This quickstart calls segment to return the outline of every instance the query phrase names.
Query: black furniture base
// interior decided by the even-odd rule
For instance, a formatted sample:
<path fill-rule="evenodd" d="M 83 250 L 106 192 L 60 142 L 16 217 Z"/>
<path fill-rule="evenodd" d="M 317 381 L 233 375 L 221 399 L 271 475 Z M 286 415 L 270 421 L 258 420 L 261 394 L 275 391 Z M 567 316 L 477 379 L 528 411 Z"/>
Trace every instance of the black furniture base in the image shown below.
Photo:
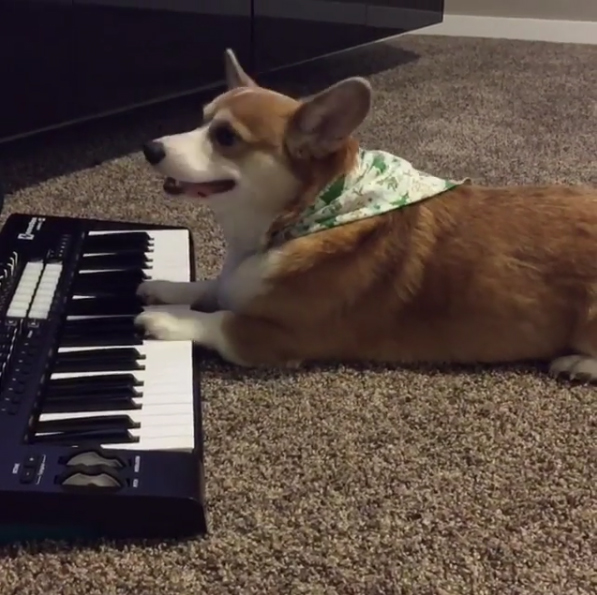
<path fill-rule="evenodd" d="M 217 85 L 223 81 L 223 51 L 232 47 L 245 68 L 255 75 L 441 22 L 445 0 L 151 0 L 0 0 L 0 51 L 4 58 L 0 64 L 0 78 L 3 82 L 3 116 L 0 120 L 0 141 L 46 129 Z"/>

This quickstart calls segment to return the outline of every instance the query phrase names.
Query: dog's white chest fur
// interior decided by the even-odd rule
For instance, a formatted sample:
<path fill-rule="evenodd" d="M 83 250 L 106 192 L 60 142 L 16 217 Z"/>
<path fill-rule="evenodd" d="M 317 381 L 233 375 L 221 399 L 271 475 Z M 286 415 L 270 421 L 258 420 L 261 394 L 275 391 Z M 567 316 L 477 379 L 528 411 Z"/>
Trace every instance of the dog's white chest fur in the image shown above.
<path fill-rule="evenodd" d="M 267 278 L 275 264 L 278 256 L 274 251 L 265 253 L 254 254 L 242 259 L 231 258 L 229 265 L 224 267 L 218 280 L 217 293 L 217 300 L 220 308 L 237 312 L 241 310 L 255 298 L 263 293 L 267 287 Z"/>

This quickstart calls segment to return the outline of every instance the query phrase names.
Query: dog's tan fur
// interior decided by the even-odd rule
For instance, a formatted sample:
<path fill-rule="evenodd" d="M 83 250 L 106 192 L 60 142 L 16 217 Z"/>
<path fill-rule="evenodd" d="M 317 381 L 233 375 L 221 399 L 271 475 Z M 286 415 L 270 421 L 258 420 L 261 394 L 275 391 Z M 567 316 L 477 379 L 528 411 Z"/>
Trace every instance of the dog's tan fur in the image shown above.
<path fill-rule="evenodd" d="M 296 115 L 305 103 L 257 87 L 236 64 L 229 65 L 230 90 L 209 104 L 205 114 L 208 126 L 225 119 L 243 139 L 232 149 L 215 147 L 225 158 L 238 162 L 252 160 L 256 153 L 268 155 L 297 179 L 297 192 L 272 217 L 260 249 L 239 266 L 219 290 L 225 294 L 251 277 L 253 288 L 236 301 L 231 295 L 216 296 L 217 317 L 205 325 L 212 329 L 217 326 L 218 339 L 201 332 L 193 339 L 219 351 L 226 358 L 248 365 L 290 365 L 309 360 L 373 360 L 398 363 L 421 362 L 497 363 L 533 359 L 552 360 L 567 352 L 587 357 L 559 360 L 554 371 L 572 373 L 575 366 L 587 377 L 597 376 L 597 242 L 597 190 L 559 185 L 495 188 L 466 184 L 426 201 L 399 210 L 279 244 L 269 244 L 275 232 L 294 221 L 327 183 L 352 168 L 358 146 L 352 135 L 322 149 L 318 138 L 306 140 L 294 130 Z M 149 331 L 160 327 L 149 322 Z"/>
<path fill-rule="evenodd" d="M 597 356 L 597 194 L 579 189 L 552 187 L 499 189 L 463 186 L 421 205 L 296 240 L 283 248 L 276 269 L 268 275 L 268 291 L 242 308 L 245 318 L 230 317 L 226 329 L 241 359 L 254 362 L 281 363 L 285 360 L 341 358 L 405 362 L 492 362 L 554 357 L 568 349 Z M 271 329 L 264 326 L 257 334 L 246 321 L 247 317 L 271 321 Z"/>

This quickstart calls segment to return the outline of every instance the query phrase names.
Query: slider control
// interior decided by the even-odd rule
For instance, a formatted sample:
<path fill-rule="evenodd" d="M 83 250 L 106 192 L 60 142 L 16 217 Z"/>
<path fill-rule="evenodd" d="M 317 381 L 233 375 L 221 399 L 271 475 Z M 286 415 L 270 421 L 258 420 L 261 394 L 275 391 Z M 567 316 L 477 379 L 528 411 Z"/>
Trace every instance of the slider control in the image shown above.
<path fill-rule="evenodd" d="M 63 479 L 60 485 L 67 487 L 86 487 L 106 489 L 117 489 L 123 486 L 118 479 L 107 473 L 102 473 L 95 475 L 93 475 L 77 472 Z"/>
<path fill-rule="evenodd" d="M 95 451 L 84 451 L 76 454 L 68 459 L 66 466 L 71 467 L 75 466 L 90 467 L 100 466 L 115 469 L 119 469 L 125 467 L 122 461 L 116 457 L 110 457 L 104 456 Z"/>

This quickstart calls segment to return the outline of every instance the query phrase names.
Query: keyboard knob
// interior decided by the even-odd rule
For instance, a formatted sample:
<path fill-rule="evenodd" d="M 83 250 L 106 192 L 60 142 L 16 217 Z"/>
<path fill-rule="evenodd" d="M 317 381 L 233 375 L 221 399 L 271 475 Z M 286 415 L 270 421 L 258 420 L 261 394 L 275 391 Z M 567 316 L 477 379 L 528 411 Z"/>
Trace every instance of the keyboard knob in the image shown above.
<path fill-rule="evenodd" d="M 67 476 L 61 483 L 62 486 L 69 487 L 85 487 L 105 489 L 117 489 L 122 487 L 121 483 L 118 479 L 107 473 L 101 473 L 96 475 L 92 475 L 78 472 Z"/>
<path fill-rule="evenodd" d="M 125 467 L 124 466 L 123 462 L 119 459 L 115 457 L 106 457 L 95 451 L 86 451 L 75 454 L 67 460 L 66 465 L 70 467 L 75 466 L 81 466 L 85 467 L 100 466 L 117 469 Z"/>

